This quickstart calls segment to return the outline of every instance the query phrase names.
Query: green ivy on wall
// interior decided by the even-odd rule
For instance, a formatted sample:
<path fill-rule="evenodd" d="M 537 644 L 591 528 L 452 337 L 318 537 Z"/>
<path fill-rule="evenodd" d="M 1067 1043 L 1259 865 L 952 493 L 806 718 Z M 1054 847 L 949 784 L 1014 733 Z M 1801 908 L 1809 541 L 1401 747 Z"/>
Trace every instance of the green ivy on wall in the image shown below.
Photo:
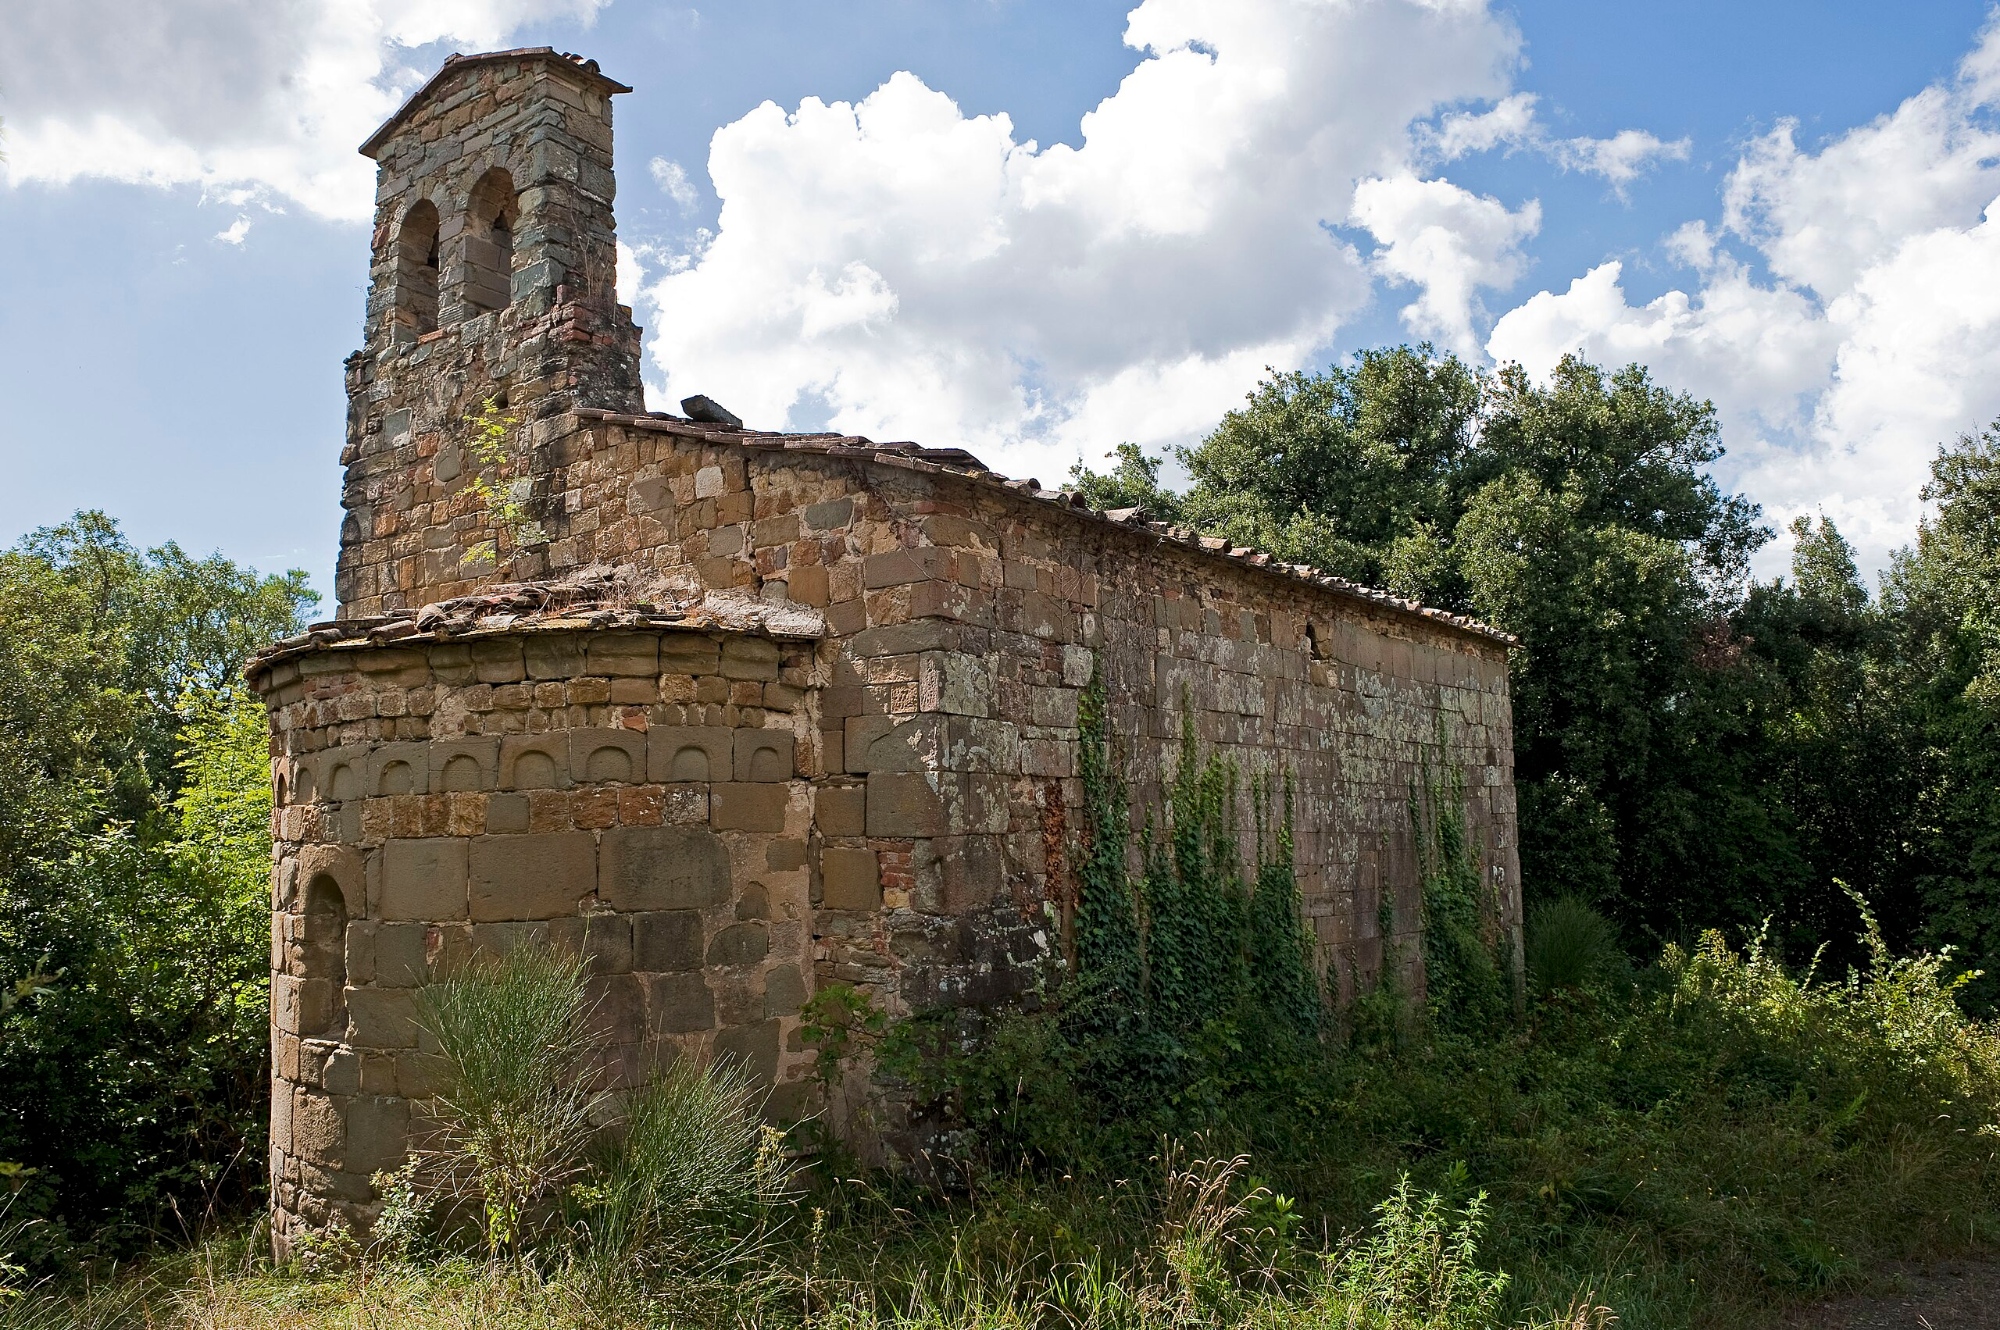
<path fill-rule="evenodd" d="M 1293 855 L 1293 793 L 1291 780 L 1257 782 L 1252 789 L 1257 835 L 1255 874 L 1247 884 L 1238 836 L 1240 774 L 1232 761 L 1202 750 L 1186 706 L 1179 760 L 1160 815 L 1149 814 L 1134 846 L 1128 794 L 1109 721 L 1107 687 L 1100 658 L 1079 703 L 1079 728 L 1086 842 L 1078 853 L 1078 897 L 1074 929 L 1078 987 L 1087 1004 L 1117 995 L 1152 1033 L 1185 1042 L 1219 1019 L 1248 1018 L 1272 1031 L 1314 1038 L 1322 1030 L 1323 994 L 1313 966 L 1311 937 L 1301 917 Z M 1135 847 L 1140 875 L 1130 872 Z"/>

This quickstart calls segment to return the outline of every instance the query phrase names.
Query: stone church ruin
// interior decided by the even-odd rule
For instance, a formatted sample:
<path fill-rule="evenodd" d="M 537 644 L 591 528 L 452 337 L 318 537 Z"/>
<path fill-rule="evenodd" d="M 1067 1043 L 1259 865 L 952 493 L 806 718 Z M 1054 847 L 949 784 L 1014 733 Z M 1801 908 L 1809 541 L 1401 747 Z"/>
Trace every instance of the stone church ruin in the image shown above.
<path fill-rule="evenodd" d="M 1190 709 L 1199 735 L 1250 773 L 1294 773 L 1299 888 L 1329 992 L 1347 1001 L 1394 956 L 1420 989 L 1418 873 L 1407 802 L 1422 764 L 1449 761 L 1464 773 L 1470 833 L 1508 939 L 1518 945 L 1519 897 L 1506 636 L 1483 626 L 1215 540 L 995 474 L 963 449 L 748 429 L 703 397 L 676 414 L 646 410 L 637 326 L 616 295 L 611 98 L 630 90 L 578 57 L 531 48 L 452 59 L 361 148 L 380 165 L 364 346 L 350 358 L 336 618 L 262 653 L 248 673 L 270 708 L 274 778 L 272 1191 L 277 1234 L 374 1213 L 370 1175 L 400 1162 L 430 1075 L 414 1023 L 413 985 L 473 950 L 547 939 L 588 956 L 613 1074 L 629 1083 L 673 1053 L 740 1058 L 770 1087 L 776 1115 L 817 1110 L 799 1009 L 821 984 L 854 984 L 890 1013 L 1007 1000 L 1049 946 L 1073 889 L 1078 693 L 1100 667 L 1137 809 L 1156 801 Z"/>

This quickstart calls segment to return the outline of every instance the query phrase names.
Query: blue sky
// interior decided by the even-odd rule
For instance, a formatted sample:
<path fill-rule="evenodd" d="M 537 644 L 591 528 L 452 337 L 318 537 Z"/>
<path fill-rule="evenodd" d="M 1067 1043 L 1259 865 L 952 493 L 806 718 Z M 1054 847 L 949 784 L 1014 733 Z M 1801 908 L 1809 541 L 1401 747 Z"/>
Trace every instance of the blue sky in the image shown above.
<path fill-rule="evenodd" d="M 1731 451 L 1721 474 L 1782 518 L 1823 506 L 1876 564 L 1908 535 L 1934 444 L 2000 414 L 2000 230 L 1982 219 L 2000 189 L 2000 46 L 1987 5 L 1481 3 L 1477 0 L 1172 0 L 751 2 L 700 8 L 609 0 L 460 0 L 446 7 L 325 0 L 17 0 L 0 13 L 0 234 L 8 241 L 0 313 L 0 542 L 86 506 L 107 509 L 143 544 L 166 540 L 332 583 L 343 409 L 340 360 L 359 341 L 370 177 L 352 147 L 448 51 L 544 43 L 593 55 L 636 91 L 618 102 L 619 213 L 657 401 L 705 390 L 762 427 L 822 427 L 973 447 L 999 468 L 1048 480 L 1127 437 L 1157 450 L 1194 439 L 1271 365 L 1318 365 L 1362 346 L 1426 336 L 1475 360 L 1544 368 L 1563 350 L 1648 363 L 1663 381 L 1717 401 Z"/>

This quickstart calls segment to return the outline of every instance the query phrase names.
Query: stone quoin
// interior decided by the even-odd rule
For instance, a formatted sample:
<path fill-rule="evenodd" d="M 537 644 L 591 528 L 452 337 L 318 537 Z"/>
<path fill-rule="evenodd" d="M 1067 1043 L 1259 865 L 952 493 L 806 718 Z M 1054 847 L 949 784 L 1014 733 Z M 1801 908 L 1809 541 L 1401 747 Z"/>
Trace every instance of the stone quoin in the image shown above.
<path fill-rule="evenodd" d="M 1299 888 L 1329 992 L 1345 1003 L 1393 960 L 1420 994 L 1418 867 L 1407 802 L 1425 764 L 1455 763 L 1465 777 L 1470 833 L 1506 945 L 1518 951 L 1520 910 L 1506 636 L 1485 626 L 1182 530 L 993 473 L 963 449 L 748 429 L 707 398 L 689 398 L 685 417 L 645 409 L 632 311 L 616 302 L 611 97 L 629 90 L 581 58 L 542 48 L 452 58 L 361 149 L 380 164 L 364 346 L 350 358 L 337 617 L 260 654 L 247 673 L 270 708 L 274 789 L 271 1181 L 276 1242 L 339 1219 L 365 1229 L 380 1203 L 369 1177 L 403 1158 L 434 1075 L 414 1021 L 414 985 L 465 955 L 542 939 L 588 956 L 609 1077 L 628 1084 L 671 1055 L 740 1058 L 770 1089 L 774 1116 L 823 1111 L 869 1159 L 892 1160 L 908 1145 L 864 1070 L 820 1104 L 799 1011 L 819 985 L 854 984 L 890 1013 L 999 1003 L 1021 992 L 1062 935 L 1080 807 L 1078 693 L 1100 667 L 1136 811 L 1157 805 L 1185 718 L 1247 775 L 1293 774 Z"/>

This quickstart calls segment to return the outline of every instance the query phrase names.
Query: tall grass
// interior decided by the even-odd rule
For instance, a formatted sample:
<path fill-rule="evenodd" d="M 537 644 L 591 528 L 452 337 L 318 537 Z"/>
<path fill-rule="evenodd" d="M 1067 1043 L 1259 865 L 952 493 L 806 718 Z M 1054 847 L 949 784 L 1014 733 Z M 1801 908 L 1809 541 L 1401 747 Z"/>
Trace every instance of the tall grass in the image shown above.
<path fill-rule="evenodd" d="M 594 1112 L 604 1100 L 586 1065 L 593 1046 L 584 960 L 556 949 L 522 946 L 497 957 L 480 956 L 458 971 L 422 986 L 415 995 L 419 1025 L 437 1044 L 442 1086 L 426 1108 L 437 1129 L 425 1152 L 445 1178 L 476 1193 L 483 1206 L 485 1243 L 490 1257 L 518 1260 L 555 1212 L 554 1198 L 582 1172 Z"/>
<path fill-rule="evenodd" d="M 768 1212 L 789 1198 L 790 1165 L 782 1132 L 758 1121 L 762 1096 L 747 1072 L 733 1065 L 705 1065 L 683 1060 L 627 1097 L 616 1138 L 603 1152 L 596 1183 L 588 1192 L 590 1245 L 601 1260 L 663 1267 L 680 1273 L 744 1262 L 763 1250 L 755 1239 Z"/>
<path fill-rule="evenodd" d="M 1583 988 L 1614 973 L 1622 960 L 1610 922 L 1586 902 L 1575 897 L 1563 897 L 1538 905 L 1528 916 L 1525 943 L 1528 978 L 1538 992 Z"/>
<path fill-rule="evenodd" d="M 509 1264 L 436 1246 L 423 1262 L 365 1259 L 358 1270 L 310 1277 L 242 1259 L 180 1259 L 86 1294 L 44 1288 L 0 1306 L 4 1330 L 65 1324 L 211 1327 L 713 1325 L 899 1330 L 1456 1330 L 1502 1325 L 1597 1330 L 1614 1311 L 1623 1330 L 1774 1324 L 1786 1305 L 1855 1283 L 1879 1260 L 2000 1246 L 2000 1031 L 1963 1015 L 1949 957 L 1894 958 L 1864 922 L 1868 967 L 1842 977 L 1792 973 L 1755 937 L 1736 947 L 1715 933 L 1643 970 L 1536 997 L 1524 1023 L 1490 1032 L 1435 1031 L 1410 1045 L 1332 1050 L 1217 1078 L 1210 1094 L 1159 1107 L 1157 1121 L 1182 1124 L 1135 1167 L 1119 1161 L 1126 1133 L 1097 1133 L 1073 1110 L 1079 1090 L 1038 1014 L 1003 1020 L 968 1058 L 975 1064 L 1007 1154 L 980 1152 L 981 1121 L 964 1122 L 942 1184 L 910 1174 L 847 1177 L 822 1158 L 809 1187 L 790 1193 L 776 1137 L 756 1122 L 756 1095 L 731 1070 L 679 1064 L 642 1093 L 602 1104 L 608 1125 L 591 1145 L 532 1261 Z"/>

